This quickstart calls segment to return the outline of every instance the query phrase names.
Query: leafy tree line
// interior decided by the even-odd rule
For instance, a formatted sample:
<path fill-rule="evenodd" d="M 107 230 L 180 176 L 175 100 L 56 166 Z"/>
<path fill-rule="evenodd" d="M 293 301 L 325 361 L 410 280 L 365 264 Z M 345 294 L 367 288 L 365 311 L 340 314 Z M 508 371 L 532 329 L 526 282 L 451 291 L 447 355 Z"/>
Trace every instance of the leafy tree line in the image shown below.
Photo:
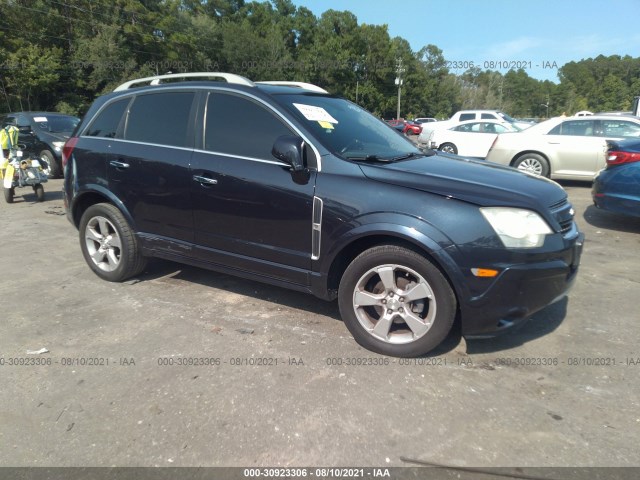
<path fill-rule="evenodd" d="M 0 0 L 0 111 L 27 110 L 54 110 L 81 115 L 95 97 L 130 79 L 171 72 L 206 71 L 226 71 L 243 75 L 253 80 L 294 80 L 310 82 L 357 102 L 377 115 L 389 118 L 396 116 L 397 90 L 395 83 L 398 68 L 402 68 L 402 115 L 445 118 L 462 108 L 500 108 L 514 116 L 543 117 L 553 115 L 587 109 L 592 111 L 629 109 L 634 95 L 640 95 L 640 58 L 613 56 L 570 62 L 559 69 L 559 84 L 533 79 L 523 69 L 504 73 L 473 68 L 458 76 L 449 70 L 442 51 L 436 45 L 427 45 L 415 53 L 402 37 L 390 38 L 386 25 L 359 24 L 353 13 L 330 10 L 317 17 L 307 8 L 294 6 L 290 0 L 251 2 L 239 0 Z"/>

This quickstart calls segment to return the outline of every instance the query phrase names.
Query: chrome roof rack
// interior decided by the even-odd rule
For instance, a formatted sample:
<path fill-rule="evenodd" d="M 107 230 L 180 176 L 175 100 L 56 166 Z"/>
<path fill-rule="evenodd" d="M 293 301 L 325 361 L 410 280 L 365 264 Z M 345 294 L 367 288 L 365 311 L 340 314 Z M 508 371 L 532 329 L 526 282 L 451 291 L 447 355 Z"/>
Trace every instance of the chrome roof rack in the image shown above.
<path fill-rule="evenodd" d="M 283 86 L 287 86 L 300 88 L 320 93 L 328 93 L 327 91 L 313 84 L 303 82 L 287 81 L 260 81 L 254 83 L 259 84 L 272 85 Z"/>
<path fill-rule="evenodd" d="M 158 85 L 164 80 L 170 79 L 193 78 L 200 78 L 204 80 L 212 78 L 221 78 L 225 80 L 229 83 L 237 84 L 254 87 L 255 86 L 254 82 L 242 76 L 228 73 L 212 72 L 195 72 L 193 73 L 181 73 L 160 75 L 132 80 L 119 85 L 114 91 L 122 91 L 141 84 Z"/>

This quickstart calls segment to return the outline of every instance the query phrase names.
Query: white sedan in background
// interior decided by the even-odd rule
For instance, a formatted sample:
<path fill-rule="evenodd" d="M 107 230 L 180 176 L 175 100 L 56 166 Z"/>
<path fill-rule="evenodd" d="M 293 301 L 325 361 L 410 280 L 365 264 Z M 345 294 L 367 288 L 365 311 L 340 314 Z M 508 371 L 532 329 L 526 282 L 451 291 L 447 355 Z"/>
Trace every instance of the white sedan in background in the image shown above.
<path fill-rule="evenodd" d="M 497 135 L 503 133 L 520 131 L 512 123 L 493 120 L 470 120 L 453 124 L 445 128 L 437 128 L 431 129 L 431 125 L 423 125 L 423 131 L 418 140 L 430 147 L 449 153 L 470 157 L 485 158 Z"/>
<path fill-rule="evenodd" d="M 606 165 L 607 140 L 621 140 L 627 138 L 640 138 L 640 118 L 629 116 L 590 115 L 581 117 L 555 117 L 516 134 L 509 133 L 498 135 L 485 160 L 509 166 L 542 176 L 558 179 L 587 180 L 591 181 L 596 173 Z"/>

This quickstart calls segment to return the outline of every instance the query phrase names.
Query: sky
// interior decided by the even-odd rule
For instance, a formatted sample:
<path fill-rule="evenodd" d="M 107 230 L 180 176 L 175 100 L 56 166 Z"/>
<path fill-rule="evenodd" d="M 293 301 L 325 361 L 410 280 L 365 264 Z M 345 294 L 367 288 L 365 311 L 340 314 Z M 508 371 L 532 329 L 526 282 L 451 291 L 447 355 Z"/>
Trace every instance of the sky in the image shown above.
<path fill-rule="evenodd" d="M 640 57 L 640 0 L 418 0 L 401 2 L 389 0 L 292 0 L 297 7 L 304 6 L 318 16 L 328 9 L 351 11 L 358 19 L 359 24 L 387 25 L 391 37 L 400 36 L 407 40 L 415 52 L 429 44 L 434 44 L 442 50 L 452 73 L 462 74 L 471 63 L 483 69 L 497 70 L 506 73 L 511 66 L 522 67 L 533 78 L 558 82 L 557 69 L 568 62 L 597 57 L 601 54 Z"/>

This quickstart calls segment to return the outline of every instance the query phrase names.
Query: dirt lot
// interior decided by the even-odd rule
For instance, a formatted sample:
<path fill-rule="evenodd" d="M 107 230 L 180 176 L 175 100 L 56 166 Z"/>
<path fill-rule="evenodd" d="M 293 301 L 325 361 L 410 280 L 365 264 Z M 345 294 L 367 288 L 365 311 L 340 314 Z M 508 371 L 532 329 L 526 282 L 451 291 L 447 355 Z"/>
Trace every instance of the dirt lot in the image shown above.
<path fill-rule="evenodd" d="M 39 205 L 30 189 L 11 206 L 0 201 L 2 297 L 0 301 L 0 466 L 407 466 L 411 460 L 458 466 L 638 466 L 640 437 L 639 260 L 640 222 L 599 212 L 591 206 L 589 184 L 564 183 L 587 238 L 579 277 L 567 300 L 545 309 L 519 331 L 498 339 L 467 341 L 454 334 L 435 356 L 407 361 L 378 356 L 357 346 L 340 320 L 337 305 L 297 293 L 173 263 L 156 261 L 141 278 L 124 284 L 108 284 L 92 274 L 81 256 L 77 233 L 64 216 L 59 179 L 46 184 L 47 200 Z M 27 354 L 45 348 L 49 353 Z"/>

